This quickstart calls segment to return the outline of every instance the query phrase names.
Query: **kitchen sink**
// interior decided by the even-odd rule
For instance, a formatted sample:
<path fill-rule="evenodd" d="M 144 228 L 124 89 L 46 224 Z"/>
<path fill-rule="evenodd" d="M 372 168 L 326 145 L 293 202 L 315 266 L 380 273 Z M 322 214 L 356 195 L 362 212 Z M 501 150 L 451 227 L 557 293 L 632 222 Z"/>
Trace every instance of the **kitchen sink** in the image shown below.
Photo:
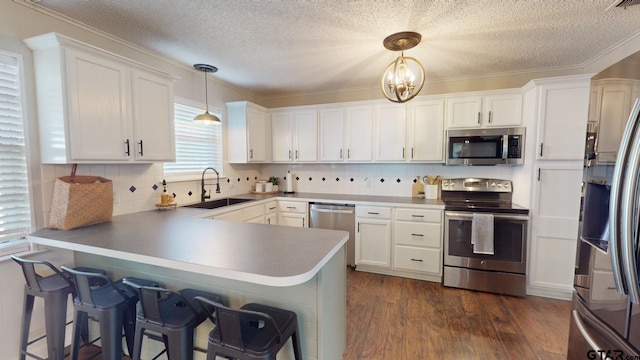
<path fill-rule="evenodd" d="M 210 209 L 214 209 L 227 206 L 241 203 L 249 201 L 253 201 L 251 199 L 233 198 L 224 198 L 222 199 L 218 199 L 210 201 L 203 202 L 190 205 L 186 205 L 185 207 L 195 208 Z"/>

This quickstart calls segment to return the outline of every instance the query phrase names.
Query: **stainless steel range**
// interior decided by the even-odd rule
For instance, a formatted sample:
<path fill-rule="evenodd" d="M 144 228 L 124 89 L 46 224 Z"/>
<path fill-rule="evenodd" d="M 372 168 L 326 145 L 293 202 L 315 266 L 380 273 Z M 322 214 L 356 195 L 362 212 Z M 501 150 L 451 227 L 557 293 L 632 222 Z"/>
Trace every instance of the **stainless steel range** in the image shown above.
<path fill-rule="evenodd" d="M 472 178 L 442 179 L 442 199 L 445 203 L 444 276 L 443 282 L 445 286 L 519 296 L 526 296 L 526 256 L 529 210 L 512 203 L 512 182 L 507 180 Z"/>

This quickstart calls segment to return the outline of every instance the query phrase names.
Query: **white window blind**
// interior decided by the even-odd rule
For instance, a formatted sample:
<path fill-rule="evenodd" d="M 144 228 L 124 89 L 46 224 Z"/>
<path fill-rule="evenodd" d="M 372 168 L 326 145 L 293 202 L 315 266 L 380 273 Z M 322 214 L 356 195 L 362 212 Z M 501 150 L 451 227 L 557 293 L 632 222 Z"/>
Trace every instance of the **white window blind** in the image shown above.
<path fill-rule="evenodd" d="M 21 77 L 18 58 L 4 53 L 0 52 L 0 256 L 29 249 L 26 241 L 12 241 L 26 238 L 31 226 L 31 216 L 24 129 L 20 81 Z"/>
<path fill-rule="evenodd" d="M 222 133 L 220 125 L 207 125 L 196 123 L 192 120 L 195 116 L 203 112 L 203 108 L 197 108 L 177 103 L 174 103 L 175 115 L 176 163 L 164 163 L 165 174 L 169 177 L 173 175 L 196 175 L 200 176 L 205 168 L 212 167 L 219 171 L 222 176 Z M 222 118 L 219 110 L 213 109 L 212 114 Z"/>

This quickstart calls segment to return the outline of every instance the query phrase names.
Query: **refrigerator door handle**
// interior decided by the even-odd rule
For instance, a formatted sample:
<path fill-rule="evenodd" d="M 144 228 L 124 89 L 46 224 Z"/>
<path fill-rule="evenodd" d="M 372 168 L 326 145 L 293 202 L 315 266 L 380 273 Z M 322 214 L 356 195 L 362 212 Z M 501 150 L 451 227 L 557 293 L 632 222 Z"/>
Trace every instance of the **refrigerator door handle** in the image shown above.
<path fill-rule="evenodd" d="M 609 252 L 612 263 L 612 267 L 616 288 L 619 293 L 623 294 L 627 294 L 626 282 L 623 276 L 621 253 L 621 244 L 625 242 L 624 238 L 625 233 L 622 229 L 620 222 L 620 212 L 625 209 L 621 206 L 622 199 L 621 195 L 621 191 L 624 187 L 623 180 L 625 176 L 626 165 L 629 158 L 629 150 L 635 126 L 634 122 L 628 122 L 622 137 L 617 159 L 615 165 L 610 193 L 609 216 Z"/>
<path fill-rule="evenodd" d="M 638 280 L 636 258 L 637 241 L 638 211 L 636 208 L 638 202 L 637 198 L 638 194 L 638 177 L 640 173 L 640 130 L 636 120 L 640 114 L 640 99 L 635 105 L 625 130 L 625 136 L 627 130 L 631 127 L 631 144 L 627 153 L 627 157 L 625 166 L 627 170 L 624 177 L 619 206 L 622 213 L 620 225 L 621 239 L 620 245 L 624 276 L 626 280 L 627 289 L 632 303 L 637 304 L 640 302 L 640 288 L 638 284 Z"/>
<path fill-rule="evenodd" d="M 576 326 L 584 339 L 587 342 L 591 349 L 596 350 L 602 350 L 603 348 L 591 337 L 589 332 L 586 328 L 584 323 L 578 311 L 579 310 L 572 310 L 571 314 Z"/>

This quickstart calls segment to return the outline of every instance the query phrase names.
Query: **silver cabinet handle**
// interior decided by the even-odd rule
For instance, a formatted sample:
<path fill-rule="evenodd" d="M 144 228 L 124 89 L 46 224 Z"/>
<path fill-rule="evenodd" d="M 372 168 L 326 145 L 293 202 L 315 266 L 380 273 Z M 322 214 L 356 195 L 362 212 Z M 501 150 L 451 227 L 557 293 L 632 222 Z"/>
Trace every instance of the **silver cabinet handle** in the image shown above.
<path fill-rule="evenodd" d="M 130 156 L 130 141 L 128 138 L 125 142 L 126 146 L 126 149 L 125 154 L 128 156 Z"/>
<path fill-rule="evenodd" d="M 275 210 L 277 208 L 275 207 L 271 207 L 269 208 L 270 212 L 271 210 Z"/>
<path fill-rule="evenodd" d="M 425 235 L 421 234 L 417 234 L 413 233 L 410 235 L 415 236 L 422 237 Z"/>
<path fill-rule="evenodd" d="M 299 159 L 299 151 L 297 150 L 295 150 L 295 159 Z"/>
<path fill-rule="evenodd" d="M 253 149 L 250 149 L 250 159 L 253 159 L 254 155 L 253 154 Z"/>
<path fill-rule="evenodd" d="M 287 206 L 287 209 L 298 209 L 295 207 L 291 206 Z"/>
<path fill-rule="evenodd" d="M 543 155 L 543 143 L 540 143 L 540 145 L 539 156 L 542 157 Z"/>
<path fill-rule="evenodd" d="M 492 111 L 489 111 L 488 116 L 488 122 L 491 123 L 492 123 Z"/>
<path fill-rule="evenodd" d="M 347 158 L 350 159 L 350 149 L 348 149 L 347 152 Z"/>
<path fill-rule="evenodd" d="M 291 161 L 292 157 L 292 152 L 290 149 L 288 153 L 288 157 Z"/>
<path fill-rule="evenodd" d="M 477 121 L 478 124 L 481 124 L 481 112 L 478 112 L 478 116 Z"/>
<path fill-rule="evenodd" d="M 143 156 L 143 142 L 141 139 L 139 142 L 140 148 L 139 155 L 142 156 Z"/>
<path fill-rule="evenodd" d="M 424 218 L 424 215 L 417 215 L 413 214 L 410 216 L 417 218 Z"/>
<path fill-rule="evenodd" d="M 368 214 L 373 215 L 379 215 L 379 213 L 377 212 L 368 212 Z"/>
<path fill-rule="evenodd" d="M 339 154 L 339 159 L 343 159 L 343 151 L 344 150 L 340 149 Z"/>
<path fill-rule="evenodd" d="M 416 262 L 423 262 L 423 260 L 421 259 L 416 259 L 412 258 L 409 260 Z"/>

